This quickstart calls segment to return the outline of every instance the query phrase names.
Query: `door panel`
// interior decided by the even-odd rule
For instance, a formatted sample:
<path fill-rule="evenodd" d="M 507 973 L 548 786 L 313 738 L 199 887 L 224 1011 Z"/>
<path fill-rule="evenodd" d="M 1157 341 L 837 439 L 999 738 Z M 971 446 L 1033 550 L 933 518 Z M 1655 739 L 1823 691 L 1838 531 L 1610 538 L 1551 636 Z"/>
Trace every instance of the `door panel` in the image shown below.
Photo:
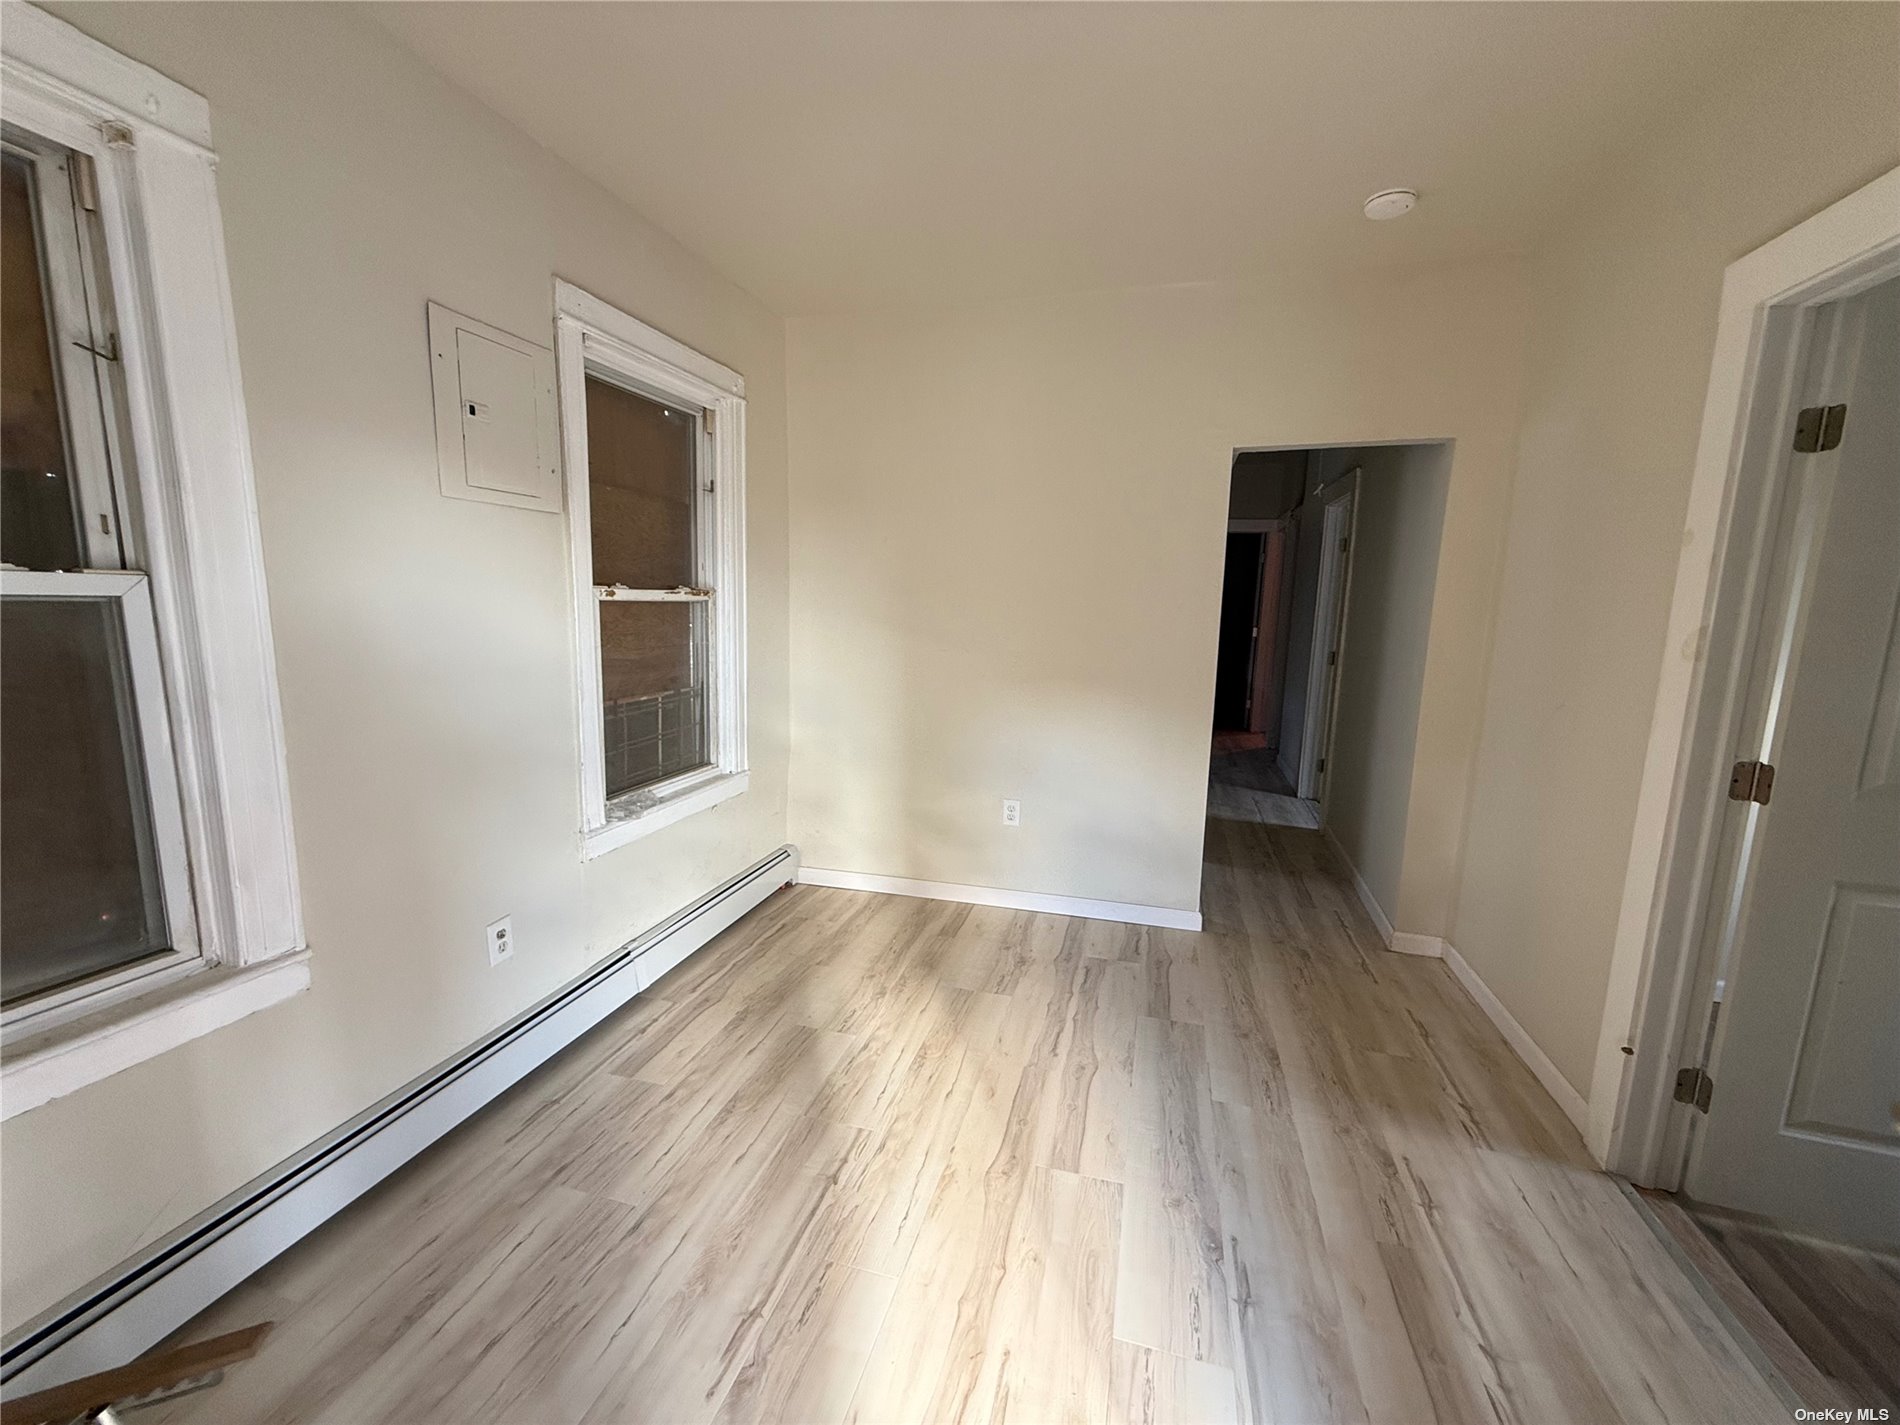
<path fill-rule="evenodd" d="M 1900 1052 L 1900 917 L 1900 896 L 1877 888 L 1835 886 L 1822 940 L 1815 991 L 1797 1048 L 1794 1084 L 1787 1120 L 1789 1128 L 1884 1144 L 1893 1137 L 1893 1101 L 1883 1091 L 1882 1061 Z"/>
<path fill-rule="evenodd" d="M 1896 629 L 1900 627 L 1900 279 L 1842 304 L 1820 381 L 1850 409 L 1838 449 L 1795 458 L 1779 586 L 1786 594 L 1766 621 L 1758 718 L 1776 773 L 1771 801 L 1735 813 L 1757 817 L 1756 847 L 1726 978 L 1709 1115 L 1693 1147 L 1685 1188 L 1697 1199 L 1766 1215 L 1799 1230 L 1870 1245 L 1900 1245 L 1900 912 L 1900 782 L 1895 777 Z"/>

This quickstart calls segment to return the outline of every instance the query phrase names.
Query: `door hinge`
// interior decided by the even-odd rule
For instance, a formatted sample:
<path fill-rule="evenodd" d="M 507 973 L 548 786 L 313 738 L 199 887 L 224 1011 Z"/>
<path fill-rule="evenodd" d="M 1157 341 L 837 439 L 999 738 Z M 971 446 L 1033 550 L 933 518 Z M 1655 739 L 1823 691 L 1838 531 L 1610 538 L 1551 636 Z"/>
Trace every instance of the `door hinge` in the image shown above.
<path fill-rule="evenodd" d="M 1335 666 L 1337 662 L 1337 650 L 1329 653 L 1327 662 L 1329 667 Z"/>
<path fill-rule="evenodd" d="M 1326 767 L 1326 759 L 1324 757 L 1317 759 L 1316 774 L 1324 774 Z"/>
<path fill-rule="evenodd" d="M 1813 406 L 1802 409 L 1798 415 L 1792 449 L 1798 453 L 1816 453 L 1832 450 L 1840 444 L 1847 408 L 1844 403 L 1827 406 Z"/>
<path fill-rule="evenodd" d="M 1738 761 L 1733 767 L 1728 792 L 1729 799 L 1767 805 L 1770 800 L 1775 774 L 1773 764 L 1757 761 Z"/>
<path fill-rule="evenodd" d="M 703 429 L 709 437 L 715 433 L 716 421 L 716 408 L 705 407 L 703 411 Z"/>
<path fill-rule="evenodd" d="M 1697 1110 L 1705 1114 L 1709 1111 L 1714 1082 L 1705 1069 L 1698 1067 L 1680 1069 L 1676 1079 L 1674 1097 L 1675 1102 L 1693 1105 Z"/>

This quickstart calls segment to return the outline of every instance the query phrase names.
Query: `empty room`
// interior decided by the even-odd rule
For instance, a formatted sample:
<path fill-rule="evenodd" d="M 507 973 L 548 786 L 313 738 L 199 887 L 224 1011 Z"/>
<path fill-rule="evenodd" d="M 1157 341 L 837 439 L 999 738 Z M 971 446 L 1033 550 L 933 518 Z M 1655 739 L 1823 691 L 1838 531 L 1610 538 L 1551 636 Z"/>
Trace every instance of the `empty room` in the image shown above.
<path fill-rule="evenodd" d="M 1900 2 L 677 3 L 0 0 L 0 1421 L 7 1425 L 669 1425 L 673 1422 L 1634 1425 L 1893 1419 L 1900 1410 Z"/>

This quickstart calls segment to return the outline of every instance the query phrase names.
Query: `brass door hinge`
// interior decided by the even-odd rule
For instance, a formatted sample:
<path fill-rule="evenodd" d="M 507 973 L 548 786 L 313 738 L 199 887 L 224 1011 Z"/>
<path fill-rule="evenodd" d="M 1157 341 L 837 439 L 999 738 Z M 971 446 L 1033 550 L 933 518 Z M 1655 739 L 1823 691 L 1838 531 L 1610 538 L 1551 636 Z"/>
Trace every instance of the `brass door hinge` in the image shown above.
<path fill-rule="evenodd" d="M 1775 774 L 1772 764 L 1756 761 L 1738 761 L 1733 767 L 1728 792 L 1729 799 L 1767 805 L 1770 800 Z"/>
<path fill-rule="evenodd" d="M 1797 453 L 1816 453 L 1832 450 L 1840 444 L 1847 408 L 1844 403 L 1828 406 L 1813 406 L 1802 409 L 1798 414 L 1794 437 L 1793 448 Z"/>
<path fill-rule="evenodd" d="M 1680 1069 L 1675 1082 L 1674 1098 L 1677 1103 L 1690 1104 L 1704 1114 L 1708 1113 L 1713 1091 L 1713 1081 L 1705 1069 L 1698 1067 Z"/>

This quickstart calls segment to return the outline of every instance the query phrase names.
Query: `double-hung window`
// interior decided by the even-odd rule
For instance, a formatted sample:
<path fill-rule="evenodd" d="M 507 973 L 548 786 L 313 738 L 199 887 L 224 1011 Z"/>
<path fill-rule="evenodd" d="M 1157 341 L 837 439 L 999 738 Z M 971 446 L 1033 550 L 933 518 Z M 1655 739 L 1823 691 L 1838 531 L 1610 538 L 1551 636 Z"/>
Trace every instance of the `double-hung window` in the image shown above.
<path fill-rule="evenodd" d="M 9 1116 L 301 989 L 306 980 L 261 558 L 204 100 L 30 7 L 15 6 L 0 37 L 0 656 L 0 1046 Z"/>
<path fill-rule="evenodd" d="M 557 370 L 561 402 L 580 695 L 581 795 L 584 851 L 593 856 L 745 790 L 746 774 L 744 680 L 743 381 L 737 374 L 566 283 L 557 283 Z"/>
<path fill-rule="evenodd" d="M 27 1006 L 41 1011 L 192 962 L 199 956 L 152 601 L 130 506 L 117 338 L 89 157 L 8 125 L 0 164 L 0 639 L 0 1001 L 11 1016 Z"/>

